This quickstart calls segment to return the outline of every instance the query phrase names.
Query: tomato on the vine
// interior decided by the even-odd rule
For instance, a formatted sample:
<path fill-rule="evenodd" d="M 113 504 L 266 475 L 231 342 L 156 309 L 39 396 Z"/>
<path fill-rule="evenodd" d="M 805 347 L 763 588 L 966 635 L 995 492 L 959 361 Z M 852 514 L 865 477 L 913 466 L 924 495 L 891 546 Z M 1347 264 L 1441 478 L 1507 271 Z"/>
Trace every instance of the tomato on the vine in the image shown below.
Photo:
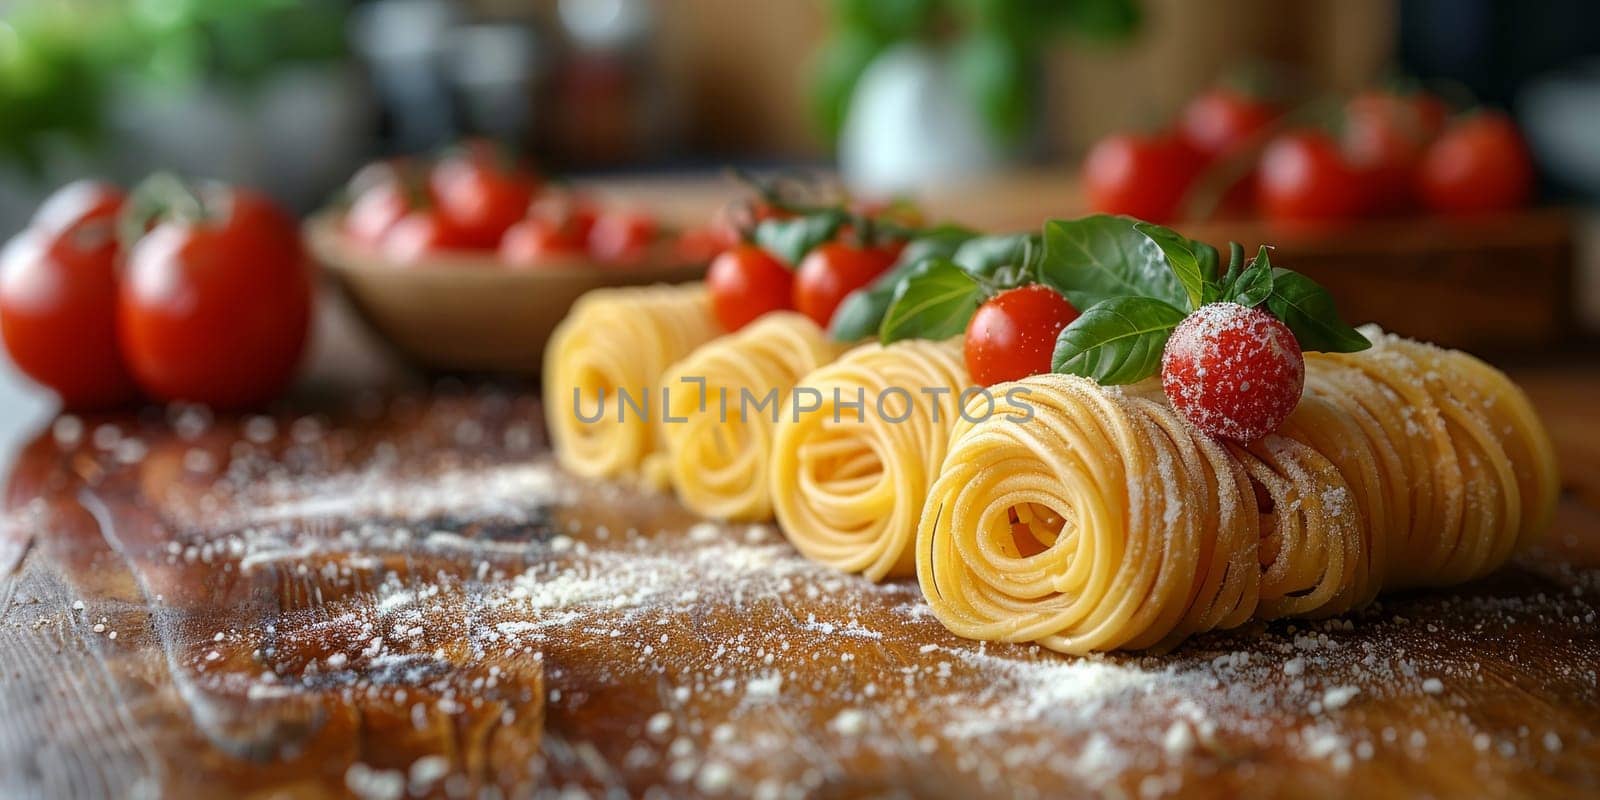
<path fill-rule="evenodd" d="M 1526 205 L 1533 191 L 1534 168 L 1525 144 L 1512 121 L 1502 113 L 1484 112 L 1461 120 L 1444 132 L 1426 151 L 1418 173 L 1419 193 L 1428 209 L 1445 214 L 1464 215 L 1512 210 Z"/>
<path fill-rule="evenodd" d="M 1205 433 L 1244 442 L 1254 441 L 1275 429 L 1296 409 L 1303 391 L 1304 361 L 1298 341 L 1287 325 L 1262 308 L 1251 308 L 1227 301 L 1203 306 L 1177 325 L 1165 346 L 1161 364 L 1162 389 L 1172 405 L 1189 423 Z"/>
<path fill-rule="evenodd" d="M 795 277 L 785 265 L 762 248 L 748 244 L 740 244 L 720 254 L 712 261 L 707 273 L 706 282 L 714 313 L 724 329 L 734 331 L 768 312 L 792 308 Z"/>
<path fill-rule="evenodd" d="M 836 240 L 821 244 L 807 253 L 793 275 L 793 295 L 795 308 L 824 328 L 828 327 L 835 311 L 844 298 L 852 292 L 869 284 L 893 264 L 898 249 L 892 247 L 864 247 Z"/>
<path fill-rule="evenodd" d="M 1276 116 L 1275 109 L 1269 104 L 1240 92 L 1225 88 L 1216 88 L 1194 97 L 1185 107 L 1180 117 L 1179 132 L 1184 143 L 1208 160 L 1225 157 L 1239 151 L 1271 123 Z"/>
<path fill-rule="evenodd" d="M 1180 205 L 1199 169 L 1194 153 L 1175 137 L 1167 135 L 1149 136 L 1133 134 L 1117 134 L 1102 139 L 1091 148 L 1084 161 L 1083 180 L 1090 206 L 1096 211 L 1111 214 L 1124 214 L 1153 222 L 1168 222 L 1178 213 Z"/>
<path fill-rule="evenodd" d="M 307 340 L 312 300 L 311 273 L 291 220 L 263 196 L 248 189 L 210 185 L 168 204 L 155 227 L 130 248 L 120 289 L 118 322 L 123 356 L 142 389 L 161 401 L 189 401 L 227 408 L 255 405 L 274 397 L 290 382 Z"/>
<path fill-rule="evenodd" d="M 497 246 L 506 229 L 526 215 L 538 189 L 538 181 L 532 173 L 517 166 L 503 164 L 487 146 L 473 145 L 462 151 L 448 155 L 435 164 L 428 179 L 437 213 L 472 247 L 490 249 Z"/>
<path fill-rule="evenodd" d="M 633 264 L 643 261 L 660 232 L 659 223 L 653 216 L 642 212 L 623 210 L 616 210 L 599 215 L 589 232 L 587 245 L 590 253 L 597 260 L 611 264 Z"/>
<path fill-rule="evenodd" d="M 1061 331 L 1081 314 L 1060 292 L 1041 284 L 1031 284 L 1001 292 L 981 304 L 969 322 L 965 333 L 964 354 L 968 372 L 976 383 L 986 386 L 1049 372 L 1056 341 Z"/>
<path fill-rule="evenodd" d="M 138 392 L 122 360 L 117 341 L 116 310 L 117 306 L 116 245 L 83 238 L 92 231 L 80 226 L 60 234 L 38 229 L 26 229 L 11 241 L 0 255 L 0 337 L 17 368 L 31 379 L 55 391 L 68 409 L 97 409 L 118 406 L 137 397 Z M 114 240 L 108 227 L 101 226 L 100 239 Z"/>
<path fill-rule="evenodd" d="M 1366 208 L 1367 186 L 1359 169 L 1351 163 L 1333 140 L 1326 133 L 1315 130 L 1297 130 L 1280 135 L 1271 141 L 1262 156 L 1257 179 L 1257 197 L 1263 215 L 1270 220 L 1280 222 L 1303 223 L 1350 219 L 1359 216 Z"/>

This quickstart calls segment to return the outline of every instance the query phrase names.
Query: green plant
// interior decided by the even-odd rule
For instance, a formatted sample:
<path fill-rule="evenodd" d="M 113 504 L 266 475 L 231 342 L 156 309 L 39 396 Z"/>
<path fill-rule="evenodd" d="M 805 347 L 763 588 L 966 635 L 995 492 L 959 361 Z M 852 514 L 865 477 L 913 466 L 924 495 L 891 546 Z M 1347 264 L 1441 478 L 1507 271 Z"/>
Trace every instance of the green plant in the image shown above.
<path fill-rule="evenodd" d="M 832 31 L 816 57 L 812 100 L 814 116 L 830 142 L 838 136 L 858 80 L 870 63 L 889 47 L 907 41 L 936 42 L 950 47 L 956 74 L 993 133 L 1004 142 L 1016 142 L 1032 125 L 1040 56 L 1046 47 L 1063 34 L 1108 43 L 1125 39 L 1137 29 L 1141 18 L 1135 0 L 830 0 Z"/>

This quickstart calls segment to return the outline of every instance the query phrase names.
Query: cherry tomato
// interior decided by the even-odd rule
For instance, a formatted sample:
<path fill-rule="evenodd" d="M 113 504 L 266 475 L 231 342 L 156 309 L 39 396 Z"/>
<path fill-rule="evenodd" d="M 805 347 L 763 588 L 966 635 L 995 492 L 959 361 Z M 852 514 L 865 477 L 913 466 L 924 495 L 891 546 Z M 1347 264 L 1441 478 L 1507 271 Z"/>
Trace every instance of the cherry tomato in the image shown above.
<path fill-rule="evenodd" d="M 569 191 L 543 191 L 531 204 L 528 216 L 567 230 L 581 242 L 586 242 L 600 214 L 599 206 L 594 200 L 580 193 Z"/>
<path fill-rule="evenodd" d="M 1085 189 L 1091 207 L 1098 212 L 1127 215 L 1154 222 L 1169 222 L 1175 215 L 1197 171 L 1198 165 L 1192 152 L 1174 137 L 1119 134 L 1100 139 L 1087 154 L 1083 167 Z"/>
<path fill-rule="evenodd" d="M 1427 149 L 1418 173 L 1419 192 L 1426 206 L 1436 212 L 1454 215 L 1467 215 L 1511 210 L 1525 206 L 1531 197 L 1534 181 L 1534 167 L 1522 138 L 1509 118 L 1500 113 L 1480 113 L 1457 122 Z"/>
<path fill-rule="evenodd" d="M 198 219 L 167 216 L 130 249 L 120 290 L 118 322 L 123 354 L 140 387 L 161 401 L 190 401 L 226 408 L 257 405 L 277 395 L 291 380 L 307 339 L 312 299 L 311 275 L 296 232 L 288 217 L 259 194 L 247 190 L 215 186 L 202 193 L 203 206 Z"/>
<path fill-rule="evenodd" d="M 441 217 L 459 232 L 470 247 L 491 249 L 497 246 L 505 230 L 527 214 L 538 187 L 533 174 L 519 168 L 503 166 L 485 147 L 472 147 L 467 150 L 441 159 L 433 168 L 429 181 L 435 204 Z"/>
<path fill-rule="evenodd" d="M 1288 326 L 1264 310 L 1225 302 L 1203 306 L 1177 326 L 1169 339 L 1162 357 L 1162 385 L 1171 404 L 1191 425 L 1208 434 L 1245 442 L 1253 441 L 1276 429 L 1301 401 L 1305 362 L 1298 343 Z"/>
<path fill-rule="evenodd" d="M 1179 133 L 1185 144 L 1208 160 L 1224 157 L 1239 151 L 1272 122 L 1276 115 L 1274 108 L 1268 104 L 1239 92 L 1224 88 L 1217 88 L 1199 95 L 1192 99 L 1183 110 L 1179 124 Z"/>
<path fill-rule="evenodd" d="M 679 235 L 673 248 L 678 259 L 688 263 L 710 262 L 721 252 L 738 245 L 726 241 L 719 231 L 710 225 L 702 225 L 684 229 Z"/>
<path fill-rule="evenodd" d="M 591 256 L 602 262 L 612 264 L 632 264 L 640 262 L 649 254 L 650 246 L 659 235 L 659 225 L 654 217 L 640 212 L 621 210 L 600 214 L 590 231 L 587 244 Z"/>
<path fill-rule="evenodd" d="M 472 240 L 464 233 L 444 219 L 436 210 L 420 209 L 411 212 L 391 226 L 382 239 L 380 245 L 383 256 L 390 261 L 403 264 L 413 264 L 421 261 L 430 255 L 446 252 L 466 250 L 474 247 Z"/>
<path fill-rule="evenodd" d="M 1060 331 L 1078 317 L 1080 312 L 1057 291 L 1041 284 L 1032 284 L 999 293 L 982 304 L 973 315 L 966 330 L 964 344 L 965 361 L 970 375 L 980 385 L 988 386 L 1050 371 L 1052 354 Z"/>
<path fill-rule="evenodd" d="M 793 276 L 794 307 L 824 328 L 828 327 L 834 312 L 847 295 L 871 282 L 893 264 L 896 256 L 893 249 L 859 247 L 840 241 L 831 241 L 818 246 L 805 255 Z"/>
<path fill-rule="evenodd" d="M 766 251 L 754 245 L 742 244 L 723 252 L 712 261 L 707 273 L 706 281 L 714 313 L 725 330 L 735 331 L 768 312 L 792 308 L 795 277 L 785 265 Z"/>
<path fill-rule="evenodd" d="M 585 252 L 585 242 L 574 229 L 558 225 L 543 219 L 531 217 L 510 226 L 502 239 L 499 250 L 500 259 L 509 265 L 516 267 L 532 267 L 569 264 Z"/>
<path fill-rule="evenodd" d="M 1450 111 L 1443 101 L 1428 92 L 1418 91 L 1407 93 L 1375 90 L 1358 93 L 1346 104 L 1345 115 L 1371 115 L 1391 119 L 1409 137 L 1423 144 L 1430 142 L 1443 131 Z"/>
<path fill-rule="evenodd" d="M 395 181 L 376 183 L 355 196 L 343 219 L 343 230 L 349 238 L 364 246 L 373 247 L 378 245 L 390 229 L 412 210 L 412 204 L 403 186 Z"/>
<path fill-rule="evenodd" d="M 1369 211 L 1390 214 L 1408 211 L 1415 206 L 1414 174 L 1425 147 L 1437 135 L 1444 111 L 1442 103 L 1424 94 L 1405 95 L 1383 92 L 1364 92 L 1346 104 L 1341 143 L 1350 163 L 1363 173 L 1367 186 Z"/>
<path fill-rule="evenodd" d="M 123 207 L 126 197 L 121 188 L 113 184 L 94 180 L 80 180 L 65 185 L 54 192 L 42 203 L 33 216 L 31 227 L 49 235 L 59 235 L 92 224 L 114 230 L 117 217 Z M 116 248 L 115 235 L 102 236 L 104 245 Z"/>
<path fill-rule="evenodd" d="M 1261 212 L 1267 219 L 1279 222 L 1303 223 L 1350 219 L 1359 216 L 1365 209 L 1367 192 L 1361 172 L 1349 162 L 1332 139 L 1321 131 L 1301 130 L 1285 133 L 1275 138 L 1264 151 L 1258 173 L 1257 194 Z"/>
<path fill-rule="evenodd" d="M 117 345 L 116 310 L 117 297 L 116 250 L 72 233 L 62 235 L 29 228 L 13 239 L 0 254 L 0 336 L 18 370 L 57 393 L 65 407 L 76 410 L 109 408 L 134 400 L 138 393 Z M 102 239 L 113 240 L 108 226 L 99 226 Z M 76 229 L 80 234 L 92 231 L 93 225 Z"/>

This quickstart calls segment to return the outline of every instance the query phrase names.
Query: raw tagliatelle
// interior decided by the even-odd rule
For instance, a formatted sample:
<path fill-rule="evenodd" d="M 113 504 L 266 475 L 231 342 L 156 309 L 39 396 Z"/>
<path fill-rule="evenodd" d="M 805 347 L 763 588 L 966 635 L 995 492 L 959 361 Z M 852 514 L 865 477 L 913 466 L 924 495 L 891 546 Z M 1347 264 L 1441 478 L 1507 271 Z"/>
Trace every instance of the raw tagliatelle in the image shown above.
<path fill-rule="evenodd" d="M 970 384 L 958 344 L 913 339 L 886 346 L 874 343 L 861 346 L 804 377 L 797 386 L 814 391 L 818 407 L 780 421 L 770 463 L 773 505 L 779 525 L 796 548 L 811 559 L 876 580 L 914 573 L 913 539 L 925 496 L 944 458 L 949 432 L 960 411 L 960 394 Z"/>
<path fill-rule="evenodd" d="M 1305 399 L 1280 430 L 1246 447 L 1219 443 L 1188 428 L 1150 385 L 1109 389 L 1073 376 L 1038 376 L 1019 382 L 1032 416 L 1006 412 L 975 423 L 957 419 L 942 471 L 929 493 L 915 543 L 918 580 L 937 617 L 955 633 L 980 640 L 1031 641 L 1068 653 L 1151 646 L 1258 617 L 1336 614 L 1368 602 L 1381 590 L 1405 586 L 1453 584 L 1487 574 L 1549 526 L 1559 481 L 1550 441 L 1524 395 L 1509 379 L 1471 356 L 1373 332 L 1374 349 L 1349 355 L 1307 354 Z"/>
<path fill-rule="evenodd" d="M 710 310 L 708 294 L 702 284 L 597 289 L 582 296 L 554 332 L 546 347 L 542 377 L 545 411 L 555 452 L 564 469 L 589 477 L 613 477 L 637 474 L 659 445 L 655 418 L 660 415 L 659 379 L 667 367 L 722 333 Z"/>
<path fill-rule="evenodd" d="M 833 360 L 843 348 L 829 339 L 826 332 L 809 318 L 794 312 L 775 312 L 764 315 L 736 333 L 710 341 L 668 369 L 663 375 L 661 396 L 669 401 L 660 424 L 669 479 L 684 506 L 704 515 L 728 520 L 761 521 L 772 518 L 772 495 L 767 477 L 774 428 L 779 419 L 808 404 L 791 391 L 797 381 L 819 366 Z"/>

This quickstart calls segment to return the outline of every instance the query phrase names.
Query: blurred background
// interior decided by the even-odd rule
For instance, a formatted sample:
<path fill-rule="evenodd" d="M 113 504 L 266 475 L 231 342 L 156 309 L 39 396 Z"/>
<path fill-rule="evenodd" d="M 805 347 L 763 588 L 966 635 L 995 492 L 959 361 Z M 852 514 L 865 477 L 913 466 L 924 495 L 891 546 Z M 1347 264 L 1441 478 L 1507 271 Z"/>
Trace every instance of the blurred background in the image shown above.
<path fill-rule="evenodd" d="M 635 187 L 664 218 L 700 223 L 730 192 L 722 167 L 836 171 L 846 184 L 877 195 L 905 192 L 931 197 L 930 213 L 984 226 L 1033 225 L 1046 216 L 1085 213 L 1076 181 L 1082 154 L 1099 136 L 1166 126 L 1190 98 L 1221 81 L 1293 98 L 1338 97 L 1403 79 L 1463 108 L 1480 103 L 1512 114 L 1530 145 L 1539 174 L 1539 203 L 1577 209 L 1576 278 L 1555 284 L 1587 322 L 1596 318 L 1595 202 L 1600 199 L 1600 5 L 1589 0 L 1212 0 L 378 0 L 0 0 L 0 231 L 15 232 L 49 191 L 74 178 L 96 175 L 128 185 L 158 168 L 260 187 L 302 215 L 328 205 L 361 164 L 398 155 L 431 153 L 473 135 L 511 145 L 548 173 Z M 961 186 L 999 180 L 1003 190 L 967 194 Z"/>

